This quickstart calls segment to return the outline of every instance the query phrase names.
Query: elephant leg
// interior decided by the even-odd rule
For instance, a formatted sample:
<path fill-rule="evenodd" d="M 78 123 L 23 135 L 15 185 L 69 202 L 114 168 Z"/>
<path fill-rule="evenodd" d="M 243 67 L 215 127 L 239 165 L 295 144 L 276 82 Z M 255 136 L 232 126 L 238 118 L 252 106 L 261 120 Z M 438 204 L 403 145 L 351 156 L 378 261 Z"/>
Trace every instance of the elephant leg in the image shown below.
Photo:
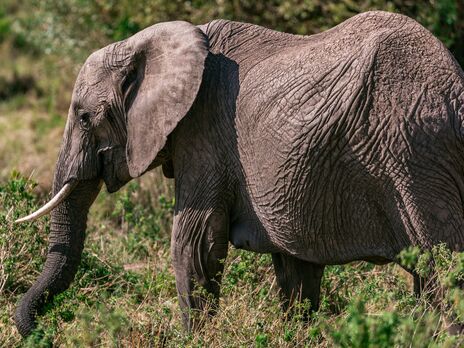
<path fill-rule="evenodd" d="M 422 277 L 413 271 L 412 273 L 414 281 L 414 292 L 417 297 L 422 297 L 434 311 L 443 315 L 446 328 L 450 334 L 456 335 L 464 333 L 464 324 L 458 321 L 455 313 L 452 312 L 445 298 L 447 289 L 442 285 L 438 279 L 438 275 L 434 269 L 434 262 L 431 262 L 430 266 L 432 270 L 427 277 Z M 462 290 L 464 287 L 464 282 L 458 285 Z"/>
<path fill-rule="evenodd" d="M 446 285 L 439 283 L 437 271 L 433 271 L 431 275 L 423 282 L 422 289 L 422 293 L 426 300 L 434 310 L 441 314 L 444 321 L 445 327 L 449 334 L 454 335 L 459 335 L 464 333 L 464 324 L 458 316 L 456 312 L 452 307 L 447 300 L 447 293 L 449 290 Z M 458 285 L 459 289 L 464 289 L 464 282 L 460 281 Z"/>
<path fill-rule="evenodd" d="M 424 280 L 423 278 L 416 274 L 413 274 L 413 290 L 416 297 L 418 298 L 420 297 L 423 290 L 423 286 Z"/>
<path fill-rule="evenodd" d="M 224 263 L 228 249 L 228 220 L 226 215 L 218 212 L 208 214 L 189 211 L 185 213 L 180 213 L 175 216 L 173 235 L 171 242 L 171 248 L 180 308 L 182 312 L 184 326 L 190 331 L 198 329 L 207 317 L 215 314 L 217 309 L 222 274 Z"/>
<path fill-rule="evenodd" d="M 415 273 L 413 273 L 414 285 L 414 292 L 417 297 L 422 297 L 434 308 L 440 309 L 442 302 L 442 288 L 439 283 L 437 277 L 436 273 L 434 271 L 427 277 L 422 277 Z"/>
<path fill-rule="evenodd" d="M 418 299 L 424 291 L 426 280 L 426 279 L 420 276 L 416 273 L 415 272 L 411 272 L 411 274 L 413 277 L 413 288 L 414 294 Z"/>
<path fill-rule="evenodd" d="M 319 307 L 320 287 L 322 277 L 325 265 L 320 265 L 304 261 L 291 256 L 278 253 L 274 253 L 272 257 L 277 283 L 281 290 L 282 307 L 286 311 L 292 308 L 295 301 L 300 302 L 307 300 L 311 301 L 309 311 L 303 315 L 307 318 L 312 311 L 317 311 Z"/>

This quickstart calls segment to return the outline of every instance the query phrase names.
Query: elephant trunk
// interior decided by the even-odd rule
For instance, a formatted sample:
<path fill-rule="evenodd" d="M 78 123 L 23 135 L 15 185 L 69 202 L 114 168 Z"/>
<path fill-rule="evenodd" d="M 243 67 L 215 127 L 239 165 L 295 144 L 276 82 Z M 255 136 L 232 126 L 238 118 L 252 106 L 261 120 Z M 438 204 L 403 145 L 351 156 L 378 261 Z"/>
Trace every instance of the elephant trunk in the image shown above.
<path fill-rule="evenodd" d="M 79 182 L 69 196 L 56 208 L 52 212 L 49 240 L 49 247 L 46 261 L 42 273 L 20 301 L 15 314 L 15 320 L 18 330 L 23 337 L 29 335 L 35 326 L 35 315 L 47 301 L 51 300 L 53 296 L 67 289 L 75 277 L 80 261 L 84 243 L 88 210 L 98 194 L 101 187 L 101 179 L 94 179 Z M 64 184 L 55 180 L 53 193 L 58 192 Z"/>

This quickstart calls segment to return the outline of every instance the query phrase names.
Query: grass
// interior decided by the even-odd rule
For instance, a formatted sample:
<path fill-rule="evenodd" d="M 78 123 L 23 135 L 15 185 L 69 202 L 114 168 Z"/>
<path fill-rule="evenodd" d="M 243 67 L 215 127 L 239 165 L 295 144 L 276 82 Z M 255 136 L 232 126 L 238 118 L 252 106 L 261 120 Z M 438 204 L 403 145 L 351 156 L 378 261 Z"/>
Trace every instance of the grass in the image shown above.
<path fill-rule="evenodd" d="M 297 305 L 293 317 L 281 311 L 270 256 L 232 249 L 226 261 L 219 314 L 211 320 L 205 320 L 205 327 L 199 332 L 187 334 L 182 328 L 169 252 L 169 232 L 172 216 L 172 189 L 157 171 L 111 195 L 102 192 L 90 213 L 89 230 L 82 262 L 75 281 L 69 289 L 57 297 L 47 306 L 36 331 L 26 340 L 22 340 L 15 329 L 12 319 L 15 304 L 39 273 L 44 261 L 48 228 L 48 217 L 33 224 L 13 226 L 11 220 L 35 208 L 42 200 L 34 194 L 37 184 L 15 172 L 0 187 L 0 198 L 3 204 L 0 210 L 0 338 L 3 347 L 36 347 L 67 346 L 78 347 L 142 347 L 153 346 L 276 347 L 312 346 L 323 347 L 456 347 L 463 344 L 462 338 L 448 335 L 444 329 L 443 320 L 436 312 L 426 309 L 426 304 L 412 295 L 411 278 L 396 265 L 380 266 L 359 262 L 341 266 L 328 266 L 323 280 L 321 308 L 307 324 L 299 319 L 306 304 Z M 460 254 L 453 254 L 438 248 L 434 256 L 440 263 L 443 284 L 453 286 L 463 275 L 464 257 Z M 402 256 L 410 263 L 420 264 L 418 253 L 414 249 Z M 456 309 L 462 308 L 461 293 L 448 297 Z"/>

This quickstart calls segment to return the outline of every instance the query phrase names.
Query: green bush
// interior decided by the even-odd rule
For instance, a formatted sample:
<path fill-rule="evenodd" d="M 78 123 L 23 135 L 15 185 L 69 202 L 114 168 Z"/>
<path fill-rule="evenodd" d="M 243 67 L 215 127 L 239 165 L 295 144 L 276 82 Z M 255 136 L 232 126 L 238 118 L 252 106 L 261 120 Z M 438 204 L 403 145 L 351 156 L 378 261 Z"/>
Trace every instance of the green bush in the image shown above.
<path fill-rule="evenodd" d="M 11 28 L 11 21 L 10 19 L 6 17 L 6 15 L 3 9 L 0 6 L 0 43 L 5 40 L 8 36 L 10 32 Z"/>
<path fill-rule="evenodd" d="M 14 35 L 21 35 L 27 41 L 27 45 L 35 46 L 45 52 L 53 52 L 60 54 L 71 55 L 79 60 L 88 55 L 89 51 L 102 46 L 106 43 L 126 38 L 141 29 L 157 22 L 176 20 L 187 20 L 197 24 L 204 23 L 217 18 L 222 18 L 258 24 L 278 30 L 301 34 L 312 34 L 329 28 L 358 13 L 370 10 L 382 10 L 402 13 L 416 19 L 433 32 L 448 46 L 462 63 L 464 58 L 463 45 L 464 33 L 463 6 L 456 0 L 421 0 L 417 1 L 395 0 L 391 1 L 377 0 L 350 1 L 294 0 L 250 1 L 246 0 L 232 1 L 197 0 L 193 1 L 167 0 L 118 1 L 108 0 L 95 1 L 91 0 L 66 0 L 58 2 L 51 0 L 25 0 L 29 11 L 23 11 L 18 7 L 11 6 L 11 12 L 17 15 Z"/>
<path fill-rule="evenodd" d="M 2 202 L 2 207 L 0 211 L 0 292 L 12 294 L 19 290 L 21 291 L 29 287 L 32 279 L 31 276 L 44 261 L 44 248 L 46 244 L 46 235 L 48 232 L 48 218 L 43 219 L 36 224 L 31 224 L 13 225 L 13 221 L 18 218 L 26 215 L 37 208 L 36 199 L 30 192 L 36 185 L 36 183 L 22 176 L 17 172 L 13 172 L 8 182 L 0 186 L 0 202 Z"/>

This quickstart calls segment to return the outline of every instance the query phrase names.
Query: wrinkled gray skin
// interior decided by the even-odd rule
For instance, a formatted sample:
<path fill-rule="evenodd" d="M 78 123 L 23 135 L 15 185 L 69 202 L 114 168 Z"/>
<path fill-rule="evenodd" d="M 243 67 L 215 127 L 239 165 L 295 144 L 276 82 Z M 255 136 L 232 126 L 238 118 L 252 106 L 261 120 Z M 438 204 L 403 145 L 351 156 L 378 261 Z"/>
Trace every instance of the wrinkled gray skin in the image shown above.
<path fill-rule="evenodd" d="M 76 180 L 79 184 L 70 197 L 52 213 L 49 254 L 42 274 L 21 301 L 16 313 L 16 322 L 22 336 L 29 334 L 34 326 L 36 312 L 52 296 L 66 289 L 74 278 L 82 251 L 88 210 L 100 190 L 102 179 L 111 193 L 132 179 L 161 164 L 165 175 L 174 179 L 176 204 L 172 240 L 172 255 L 180 304 L 188 329 L 195 325 L 191 309 L 204 309 L 206 299 L 192 292 L 199 284 L 217 300 L 220 277 L 229 242 L 239 248 L 272 254 L 278 283 L 287 306 L 296 296 L 310 299 L 313 310 L 318 308 L 320 279 L 325 265 L 361 260 L 383 263 L 394 261 L 401 250 L 414 244 L 424 249 L 442 241 L 454 250 L 463 250 L 464 145 L 463 140 L 464 96 L 464 73 L 445 47 L 418 23 L 404 16 L 380 12 L 368 12 L 354 17 L 328 31 L 312 36 L 297 36 L 273 31 L 255 25 L 219 20 L 197 27 L 185 22 L 160 23 L 148 28 L 128 39 L 108 46 L 92 54 L 77 77 L 60 155 L 57 164 L 53 191 L 57 192 L 65 183 Z M 421 288 L 416 275 L 416 291 Z"/>

